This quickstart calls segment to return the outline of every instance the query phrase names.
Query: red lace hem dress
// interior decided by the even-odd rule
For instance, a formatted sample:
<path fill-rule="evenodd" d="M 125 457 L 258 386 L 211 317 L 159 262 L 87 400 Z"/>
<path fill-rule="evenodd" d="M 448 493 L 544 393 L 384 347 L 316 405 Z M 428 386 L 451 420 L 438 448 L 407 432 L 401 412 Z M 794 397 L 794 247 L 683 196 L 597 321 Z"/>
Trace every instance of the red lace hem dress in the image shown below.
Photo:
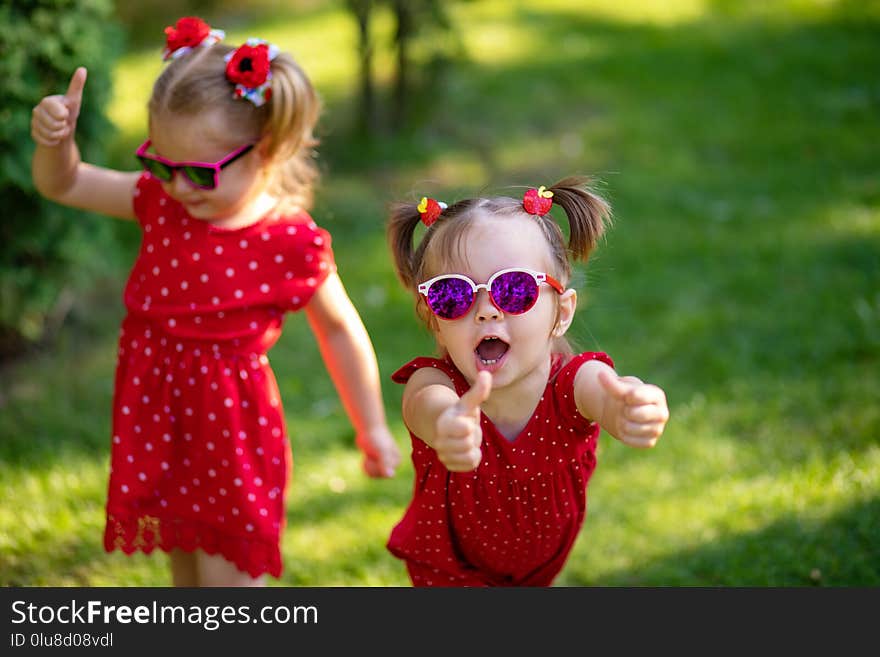
<path fill-rule="evenodd" d="M 404 560 L 414 586 L 549 586 L 562 568 L 582 526 L 587 511 L 586 488 L 595 467 L 599 425 L 581 416 L 573 398 L 573 379 L 580 366 L 588 360 L 600 360 L 613 367 L 611 359 L 602 352 L 587 352 L 573 356 L 553 355 L 549 382 L 530 420 L 514 440 L 507 440 L 483 413 L 481 420 L 483 435 L 481 464 L 472 472 L 451 472 L 439 461 L 434 450 L 411 432 L 415 481 L 413 498 L 400 522 L 393 529 L 386 547 L 396 556 Z M 434 366 L 449 376 L 461 396 L 470 386 L 451 360 L 420 357 L 409 362 L 392 375 L 393 381 L 405 384 L 416 370 Z"/>
<path fill-rule="evenodd" d="M 114 394 L 111 457 L 104 541 L 106 551 L 200 550 L 221 555 L 252 576 L 281 574 L 280 539 L 285 520 L 284 500 L 292 459 L 278 387 L 266 353 L 279 338 L 285 312 L 301 309 L 335 267 L 329 234 L 314 223 L 309 214 L 269 215 L 251 226 L 227 231 L 190 217 L 181 205 L 165 194 L 159 182 L 145 175 L 137 181 L 133 207 L 143 233 L 141 247 L 123 293 L 127 314 L 121 326 Z"/>

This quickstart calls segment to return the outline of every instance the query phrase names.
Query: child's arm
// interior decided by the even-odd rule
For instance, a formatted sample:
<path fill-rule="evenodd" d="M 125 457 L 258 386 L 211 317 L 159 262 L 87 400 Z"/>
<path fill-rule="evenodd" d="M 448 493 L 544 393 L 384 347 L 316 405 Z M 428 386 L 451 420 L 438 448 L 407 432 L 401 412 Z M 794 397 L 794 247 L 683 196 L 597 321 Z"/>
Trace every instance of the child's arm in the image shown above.
<path fill-rule="evenodd" d="M 320 286 L 305 308 L 306 315 L 317 341 L 329 373 L 340 395 L 343 405 L 355 428 L 358 445 L 364 453 L 364 468 L 368 475 L 376 477 L 392 477 L 400 459 L 399 450 L 387 426 L 382 398 L 377 361 L 372 344 L 360 317 L 347 294 L 338 275 L 334 273 Z"/>
<path fill-rule="evenodd" d="M 65 94 L 46 96 L 32 111 L 31 134 L 37 144 L 32 161 L 32 175 L 36 189 L 45 197 L 61 204 L 125 219 L 134 219 L 132 196 L 139 174 L 122 172 L 93 166 L 82 162 L 79 150 L 75 142 L 75 130 L 87 74 L 85 68 L 79 67 L 74 73 Z"/>
<path fill-rule="evenodd" d="M 669 416 L 665 392 L 660 388 L 631 376 L 619 377 L 612 368 L 598 360 L 592 360 L 583 364 L 576 374 L 574 384 L 575 400 L 580 414 L 595 421 L 610 434 L 627 445 L 643 448 L 653 447 L 661 435 Z"/>
<path fill-rule="evenodd" d="M 449 471 L 462 472 L 474 470 L 480 464 L 482 433 L 480 422 L 480 405 L 490 396 L 492 381 L 489 372 L 480 372 L 473 386 L 460 399 L 447 376 L 434 368 L 426 367 L 416 371 L 408 381 L 403 394 L 402 413 L 404 421 L 409 429 L 437 452 L 438 458 Z"/>

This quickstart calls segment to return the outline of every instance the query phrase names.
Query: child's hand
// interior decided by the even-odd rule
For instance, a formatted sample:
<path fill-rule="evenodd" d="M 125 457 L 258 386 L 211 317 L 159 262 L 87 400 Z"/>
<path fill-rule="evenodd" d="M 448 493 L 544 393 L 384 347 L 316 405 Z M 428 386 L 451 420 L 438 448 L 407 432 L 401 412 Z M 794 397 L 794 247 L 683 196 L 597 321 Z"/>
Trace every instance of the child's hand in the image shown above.
<path fill-rule="evenodd" d="M 635 376 L 618 377 L 613 373 L 603 371 L 599 373 L 599 381 L 606 393 L 606 397 L 600 425 L 621 442 L 634 447 L 649 448 L 654 446 L 662 433 L 669 416 L 666 397 L 662 389 L 654 385 L 644 383 Z"/>
<path fill-rule="evenodd" d="M 480 405 L 490 396 L 492 384 L 491 374 L 481 371 L 472 387 L 454 404 L 438 416 L 436 426 L 436 435 L 433 445 L 439 459 L 451 472 L 464 472 L 474 470 L 481 461 L 481 452 L 482 432 L 480 424 Z"/>
<path fill-rule="evenodd" d="M 51 147 L 57 146 L 63 141 L 74 134 L 82 100 L 82 95 L 88 71 L 83 67 L 78 67 L 71 78 L 66 94 L 45 96 L 32 111 L 31 133 L 34 140 L 41 145 Z"/>
<path fill-rule="evenodd" d="M 386 426 L 381 429 L 372 431 L 368 433 L 358 435 L 355 441 L 363 453 L 363 469 L 368 476 L 379 478 L 392 478 L 400 461 L 400 454 L 396 443 Z"/>

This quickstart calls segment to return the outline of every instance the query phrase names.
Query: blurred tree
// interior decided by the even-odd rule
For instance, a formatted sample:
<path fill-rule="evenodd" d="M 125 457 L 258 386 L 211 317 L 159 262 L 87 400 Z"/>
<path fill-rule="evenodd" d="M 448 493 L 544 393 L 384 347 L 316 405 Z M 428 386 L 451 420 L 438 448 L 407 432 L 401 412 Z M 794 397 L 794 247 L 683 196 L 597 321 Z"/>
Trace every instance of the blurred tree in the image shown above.
<path fill-rule="evenodd" d="M 76 137 L 86 160 L 100 162 L 110 126 L 103 113 L 111 91 L 111 67 L 121 47 L 121 33 L 116 24 L 111 0 L 5 0 L 0 6 L 0 194 L 5 215 L 0 223 L 0 361 L 42 339 L 64 318 L 71 305 L 73 284 L 85 281 L 100 268 L 101 254 L 111 252 L 112 232 L 106 221 L 44 200 L 33 187 L 30 166 L 34 145 L 30 135 L 31 110 L 43 96 L 64 91 L 75 68 L 82 64 L 90 70 Z"/>
<path fill-rule="evenodd" d="M 127 41 L 131 46 L 141 48 L 151 48 L 160 52 L 164 41 L 164 28 L 175 23 L 180 17 L 192 15 L 203 17 L 210 23 L 214 15 L 222 8 L 218 5 L 225 4 L 219 0 L 153 0 L 149 2 L 126 0 L 114 0 L 117 15 L 127 35 Z"/>
<path fill-rule="evenodd" d="M 390 124 L 395 129 L 406 124 L 412 116 L 413 98 L 420 86 L 431 86 L 448 61 L 450 48 L 460 50 L 460 44 L 455 37 L 448 11 L 449 0 L 346 0 L 346 6 L 358 24 L 359 87 L 360 91 L 358 126 L 367 133 L 376 130 L 378 114 L 375 99 L 372 65 L 374 46 L 370 28 L 370 21 L 373 11 L 383 5 L 392 11 L 395 23 L 392 46 L 395 60 L 391 97 Z M 423 58 L 417 61 L 414 55 L 416 40 L 423 41 Z M 422 79 L 418 79 L 417 71 Z"/>
<path fill-rule="evenodd" d="M 373 0 L 346 0 L 347 9 L 353 14 L 357 23 L 358 33 L 359 79 L 359 98 L 358 127 L 359 131 L 365 134 L 371 133 L 376 129 L 375 102 L 372 67 L 373 49 L 373 43 L 370 32 L 370 19 L 373 8 Z"/>

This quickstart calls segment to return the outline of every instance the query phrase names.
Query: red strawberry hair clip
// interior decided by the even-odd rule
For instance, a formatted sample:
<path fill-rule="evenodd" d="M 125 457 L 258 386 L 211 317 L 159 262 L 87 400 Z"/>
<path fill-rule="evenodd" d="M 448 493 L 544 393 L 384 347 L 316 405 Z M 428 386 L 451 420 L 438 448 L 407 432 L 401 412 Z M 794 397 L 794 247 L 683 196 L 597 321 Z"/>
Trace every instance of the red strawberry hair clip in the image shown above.
<path fill-rule="evenodd" d="M 544 217 L 551 209 L 552 203 L 553 192 L 545 188 L 545 186 L 541 186 L 537 189 L 529 189 L 525 192 L 523 200 L 523 206 L 527 213 Z"/>
<path fill-rule="evenodd" d="M 422 197 L 417 209 L 420 215 L 422 222 L 427 226 L 431 226 L 437 219 L 443 210 L 447 208 L 447 204 L 428 197 Z"/>
<path fill-rule="evenodd" d="M 164 30 L 166 37 L 166 44 L 162 54 L 163 61 L 181 56 L 200 46 L 210 46 L 222 40 L 225 36 L 225 31 L 217 29 L 212 29 L 209 24 L 198 17 L 188 16 L 179 19 L 174 26 L 167 26 Z"/>

